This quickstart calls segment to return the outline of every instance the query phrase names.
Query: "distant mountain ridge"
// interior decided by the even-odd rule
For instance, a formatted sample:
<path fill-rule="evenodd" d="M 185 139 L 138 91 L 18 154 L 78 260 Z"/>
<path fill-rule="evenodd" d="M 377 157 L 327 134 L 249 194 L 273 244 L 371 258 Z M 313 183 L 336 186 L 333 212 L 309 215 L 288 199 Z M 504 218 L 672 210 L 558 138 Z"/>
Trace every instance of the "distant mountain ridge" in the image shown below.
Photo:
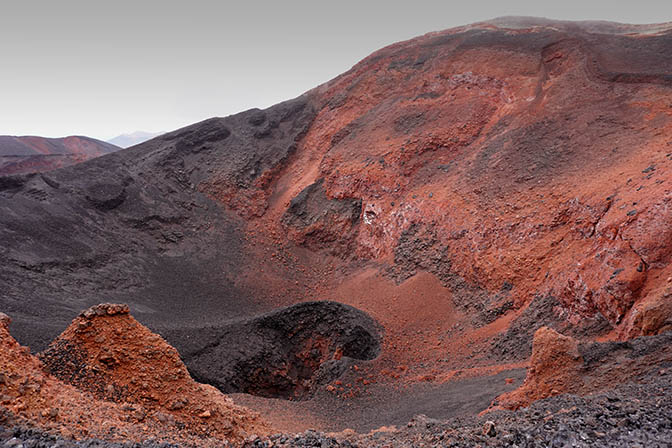
<path fill-rule="evenodd" d="M 0 136 L 0 175 L 21 174 L 35 172 L 42 172 L 79 163 L 99 156 L 117 151 L 121 148 L 112 144 L 88 137 L 82 136 L 71 136 L 60 138 L 48 138 L 37 136 L 6 136 Z"/>
<path fill-rule="evenodd" d="M 112 144 L 121 148 L 127 148 L 134 145 L 142 143 L 155 137 L 164 134 L 164 132 L 154 132 L 137 131 L 127 134 L 123 134 L 106 141 L 111 144 Z"/>

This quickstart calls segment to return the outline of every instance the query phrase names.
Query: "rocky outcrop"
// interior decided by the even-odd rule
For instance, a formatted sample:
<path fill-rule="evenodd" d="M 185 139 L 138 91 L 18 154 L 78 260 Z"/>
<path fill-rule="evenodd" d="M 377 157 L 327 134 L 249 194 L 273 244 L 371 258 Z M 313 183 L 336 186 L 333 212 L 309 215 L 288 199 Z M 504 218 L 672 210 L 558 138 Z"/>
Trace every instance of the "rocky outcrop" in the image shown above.
<path fill-rule="evenodd" d="M 330 199 L 326 197 L 322 179 L 307 187 L 292 200 L 282 220 L 292 238 L 299 244 L 315 250 L 333 251 L 337 255 L 348 255 L 352 253 L 347 250 L 353 248 L 347 246 L 351 243 L 362 213 L 361 199 Z M 367 219 L 366 213 L 362 219 Z"/>
<path fill-rule="evenodd" d="M 84 311 L 40 356 L 47 372 L 62 381 L 83 391 L 90 392 L 96 399 L 126 404 L 137 414 L 153 415 L 161 422 L 181 429 L 189 433 L 226 440 L 240 439 L 244 431 L 253 430 L 262 432 L 266 430 L 258 415 L 237 407 L 227 398 L 210 386 L 199 384 L 192 380 L 177 351 L 162 339 L 132 318 L 127 305 L 101 304 Z"/>
<path fill-rule="evenodd" d="M 633 307 L 622 327 L 620 335 L 622 339 L 628 339 L 639 336 L 660 334 L 666 332 L 672 331 L 672 286 L 667 286 L 672 282 L 672 278 L 668 278 L 667 284 L 657 290 L 652 291 L 641 301 Z"/>
<path fill-rule="evenodd" d="M 642 337 L 626 342 L 602 342 L 580 343 L 571 337 L 565 336 L 547 327 L 542 327 L 534 333 L 533 350 L 527 375 L 523 385 L 514 391 L 499 396 L 495 402 L 495 406 L 512 409 L 528 406 L 534 401 L 566 393 L 584 395 L 614 388 L 620 384 L 642 381 L 651 377 L 655 377 L 672 362 L 671 333 L 665 333 L 658 336 Z"/>
<path fill-rule="evenodd" d="M 515 408 L 528 405 L 534 401 L 578 389 L 582 388 L 577 382 L 584 381 L 580 374 L 580 369 L 584 362 L 578 348 L 578 342 L 572 338 L 562 335 L 547 327 L 543 327 L 534 332 L 533 349 L 527 376 L 523 385 L 519 389 L 498 398 L 504 407 Z"/>
<path fill-rule="evenodd" d="M 269 429 L 256 414 L 236 406 L 212 387 L 195 383 L 189 376 L 176 351 L 159 337 L 140 325 L 129 315 L 127 306 L 104 304 L 85 311 L 39 359 L 15 341 L 8 333 L 9 318 L 0 314 L 0 407 L 8 413 L 2 415 L 3 424 L 29 425 L 70 438 L 96 438 L 112 441 L 141 441 L 151 438 L 189 444 L 218 446 L 227 441 L 240 441 L 251 433 L 266 433 Z"/>

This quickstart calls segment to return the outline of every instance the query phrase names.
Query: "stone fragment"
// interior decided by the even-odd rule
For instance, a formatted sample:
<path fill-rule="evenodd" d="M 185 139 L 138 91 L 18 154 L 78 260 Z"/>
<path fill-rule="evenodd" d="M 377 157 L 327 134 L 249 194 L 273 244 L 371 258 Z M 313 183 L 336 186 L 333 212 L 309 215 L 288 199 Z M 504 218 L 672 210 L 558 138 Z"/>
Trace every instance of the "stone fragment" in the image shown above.
<path fill-rule="evenodd" d="M 490 437 L 495 437 L 497 434 L 495 424 L 493 421 L 486 421 L 483 428 L 483 434 L 486 435 Z"/>

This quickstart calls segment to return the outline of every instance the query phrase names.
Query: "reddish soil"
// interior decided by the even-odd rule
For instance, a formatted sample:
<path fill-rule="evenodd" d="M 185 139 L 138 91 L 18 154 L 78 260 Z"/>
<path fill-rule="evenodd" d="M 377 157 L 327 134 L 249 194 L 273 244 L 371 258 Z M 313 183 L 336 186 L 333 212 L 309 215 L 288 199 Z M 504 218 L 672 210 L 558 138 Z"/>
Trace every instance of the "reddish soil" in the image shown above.
<path fill-rule="evenodd" d="M 248 239 L 270 248 L 271 257 L 297 267 L 296 285 L 305 285 L 304 298 L 342 301 L 369 313 L 385 327 L 384 350 L 372 369 L 374 381 L 437 382 L 453 377 L 454 372 L 498 372 L 502 366 L 524 366 L 530 346 L 513 340 L 531 340 L 534 330 L 545 324 L 567 331 L 582 341 L 621 340 L 668 331 L 672 316 L 666 285 L 672 273 L 672 239 L 666 237 L 672 217 L 670 179 L 672 164 L 672 112 L 659 101 L 670 93 L 672 61 L 649 48 L 672 45 L 669 26 L 650 33 L 613 35 L 571 27 L 472 27 L 433 33 L 380 50 L 343 75 L 312 91 L 321 107 L 312 125 L 287 164 L 257 185 L 259 194 L 247 204 L 264 213 L 239 211 L 249 218 Z M 273 290 L 268 296 L 296 296 L 292 278 L 267 276 L 267 271 L 255 272 L 255 282 L 268 278 Z M 360 221 L 353 222 L 343 203 L 361 201 Z M 305 203 L 303 222 L 286 218 L 302 199 Z M 320 202 L 310 198 L 317 187 L 323 191 Z M 577 392 L 586 393 L 598 385 L 591 382 Z M 295 244 L 309 249 L 308 256 L 292 248 Z M 638 44 L 642 50 L 636 61 L 631 55 Z M 501 344 L 500 354 L 493 356 L 492 344 Z M 552 297 L 553 305 L 545 306 L 544 297 Z"/>
<path fill-rule="evenodd" d="M 94 307 L 82 313 L 39 359 L 17 343 L 8 333 L 9 318 L 3 315 L 0 327 L 0 389 L 3 407 L 8 410 L 11 423 L 29 424 L 78 439 L 89 437 L 121 441 L 141 441 L 149 438 L 205 446 L 218 446 L 227 441 L 238 442 L 251 434 L 268 434 L 270 429 L 257 414 L 238 407 L 213 387 L 196 383 L 190 377 L 176 350 L 131 317 L 126 306 L 105 304 Z"/>
<path fill-rule="evenodd" d="M 588 393 L 642 378 L 670 359 L 664 342 L 672 329 L 672 114 L 668 101 L 672 87 L 672 25 L 638 26 L 503 19 L 425 35 L 381 49 L 342 75 L 293 100 L 269 108 L 201 122 L 121 152 L 41 176 L 0 178 L 0 239 L 0 284 L 5 311 L 16 314 L 15 335 L 40 350 L 80 311 L 104 296 L 129 305 L 137 319 L 165 337 L 182 355 L 191 373 L 227 392 L 257 393 L 234 399 L 258 411 L 281 430 L 303 429 L 309 424 L 337 431 L 356 425 L 363 432 L 387 424 L 403 424 L 416 412 L 440 418 L 480 413 L 499 395 L 499 405 L 513 409 L 561 392 Z M 68 329 L 43 356 L 53 374 L 104 400 L 126 400 L 172 416 L 198 432 L 197 403 L 171 414 L 167 380 L 160 374 L 148 377 L 147 385 L 131 382 L 131 372 L 142 372 L 144 351 L 103 323 L 117 319 L 137 330 L 137 324 L 125 314 L 101 318 L 101 339 L 76 326 Z M 338 328 L 320 327 L 319 312 L 293 314 L 298 303 L 315 301 L 339 302 L 357 308 L 357 320 L 325 312 Z M 340 346 L 354 333 L 383 341 L 375 356 L 343 356 Z M 250 372 L 263 384 L 255 390 L 239 373 Z M 368 325 L 358 334 L 357 322 L 369 322 L 369 316 L 382 326 Z M 531 367 L 524 385 L 517 388 L 527 365 Z M 161 344 L 173 361 L 177 353 Z M 286 317 L 296 317 L 296 333 Z M 128 347 L 122 358 L 114 346 Z M 76 369 L 61 360 L 74 359 Z"/>

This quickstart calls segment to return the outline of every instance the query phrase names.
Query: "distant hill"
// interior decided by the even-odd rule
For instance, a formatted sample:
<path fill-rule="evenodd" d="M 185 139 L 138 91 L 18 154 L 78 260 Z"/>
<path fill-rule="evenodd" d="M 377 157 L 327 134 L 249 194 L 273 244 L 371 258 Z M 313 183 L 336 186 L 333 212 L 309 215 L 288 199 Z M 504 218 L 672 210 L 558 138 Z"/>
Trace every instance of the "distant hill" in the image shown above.
<path fill-rule="evenodd" d="M 117 146 L 121 148 L 125 148 L 139 144 L 151 139 L 164 133 L 165 132 L 158 132 L 154 133 L 141 131 L 137 131 L 129 134 L 123 134 L 113 138 L 107 141 L 109 143 Z"/>
<path fill-rule="evenodd" d="M 36 136 L 0 136 L 0 175 L 18 174 L 47 171 L 58 168 L 73 165 L 99 156 L 117 151 L 121 148 L 112 144 L 84 136 L 72 136 L 61 138 L 48 138 Z"/>

